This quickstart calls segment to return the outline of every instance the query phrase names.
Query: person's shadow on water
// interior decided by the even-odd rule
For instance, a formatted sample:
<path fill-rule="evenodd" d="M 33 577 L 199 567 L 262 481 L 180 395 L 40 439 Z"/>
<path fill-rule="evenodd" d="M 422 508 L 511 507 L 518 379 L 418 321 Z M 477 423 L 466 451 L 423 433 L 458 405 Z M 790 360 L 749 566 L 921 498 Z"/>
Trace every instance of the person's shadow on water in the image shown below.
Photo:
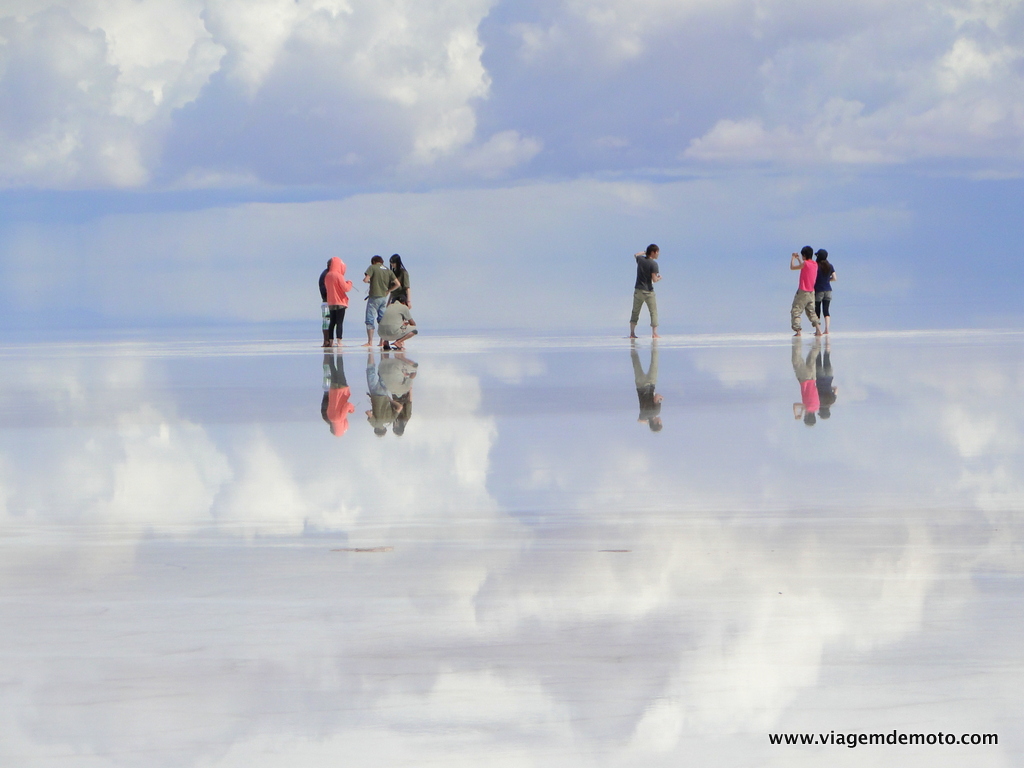
<path fill-rule="evenodd" d="M 337 437 L 344 435 L 348 428 L 348 414 L 354 412 L 355 408 L 351 401 L 351 391 L 347 383 L 344 370 L 343 356 L 333 352 L 328 352 L 323 355 L 324 391 L 321 406 L 321 415 L 324 421 L 329 425 L 331 433 Z"/>
<path fill-rule="evenodd" d="M 820 419 L 829 419 L 831 415 L 831 406 L 836 402 L 838 389 L 833 383 L 834 377 L 831 359 L 830 339 L 826 336 L 824 347 L 824 355 L 819 351 L 816 360 L 816 384 L 820 405 L 818 414 Z"/>
<path fill-rule="evenodd" d="M 817 385 L 817 358 L 820 346 L 820 340 L 816 337 L 805 359 L 803 355 L 803 344 L 802 337 L 794 337 L 792 341 L 791 358 L 792 366 L 801 391 L 801 401 L 793 404 L 793 411 L 794 419 L 802 418 L 805 425 L 812 427 L 817 423 L 817 414 L 820 408 L 820 402 Z"/>
<path fill-rule="evenodd" d="M 631 345 L 631 355 L 636 389 L 639 402 L 639 411 L 638 422 L 647 424 L 652 432 L 662 431 L 663 424 L 660 416 L 663 396 L 655 392 L 657 383 L 659 355 L 658 345 L 655 341 L 651 347 L 649 368 L 644 371 L 635 343 Z"/>
<path fill-rule="evenodd" d="M 367 420 L 373 428 L 375 436 L 382 437 L 387 434 L 387 427 L 394 422 L 404 409 L 404 405 L 388 391 L 387 386 L 381 376 L 381 368 L 387 373 L 387 368 L 384 364 L 389 358 L 386 354 L 381 362 L 381 367 L 377 365 L 372 349 L 368 355 L 366 368 L 367 394 L 370 398 L 371 408 L 366 412 Z"/>
<path fill-rule="evenodd" d="M 392 431 L 395 436 L 402 436 L 412 415 L 412 385 L 417 373 L 418 363 L 407 358 L 401 351 L 392 357 L 385 353 L 378 367 L 378 376 L 394 400 L 399 404 L 400 408 L 394 419 L 392 426 Z"/>

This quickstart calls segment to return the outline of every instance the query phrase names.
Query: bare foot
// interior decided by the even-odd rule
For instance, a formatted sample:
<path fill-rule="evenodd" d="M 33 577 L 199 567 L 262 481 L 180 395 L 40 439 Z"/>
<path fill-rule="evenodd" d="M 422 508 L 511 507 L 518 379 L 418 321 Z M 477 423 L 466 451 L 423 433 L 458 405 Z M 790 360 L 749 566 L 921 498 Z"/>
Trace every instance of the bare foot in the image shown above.
<path fill-rule="evenodd" d="M 821 331 L 817 329 L 814 335 L 814 336 L 819 337 L 823 335 Z"/>
<path fill-rule="evenodd" d="M 652 338 L 656 339 L 661 338 L 659 334 L 656 333 L 652 333 Z"/>
<path fill-rule="evenodd" d="M 799 337 L 802 335 L 801 331 L 797 331 L 794 333 L 794 337 Z"/>
<path fill-rule="evenodd" d="M 368 342 L 360 346 L 365 347 L 369 347 L 373 346 L 372 343 L 373 342 Z"/>
<path fill-rule="evenodd" d="M 635 334 L 631 334 L 628 338 L 632 339 L 636 339 L 638 338 Z"/>

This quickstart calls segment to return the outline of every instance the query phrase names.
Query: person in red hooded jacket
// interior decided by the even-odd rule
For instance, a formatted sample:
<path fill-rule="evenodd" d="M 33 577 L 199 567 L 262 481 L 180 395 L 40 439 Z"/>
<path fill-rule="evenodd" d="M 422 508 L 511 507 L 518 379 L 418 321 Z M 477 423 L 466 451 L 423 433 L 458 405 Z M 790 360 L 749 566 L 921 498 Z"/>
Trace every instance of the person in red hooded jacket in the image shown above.
<path fill-rule="evenodd" d="M 345 376 L 343 360 L 339 354 L 325 353 L 323 362 L 325 377 L 325 384 L 328 388 L 324 393 L 321 405 L 321 414 L 324 421 L 329 424 L 331 433 L 337 437 L 344 435 L 348 428 L 348 414 L 354 412 L 355 406 L 350 402 L 351 392 Z"/>
<path fill-rule="evenodd" d="M 339 257 L 334 257 L 329 260 L 327 273 L 324 278 L 324 283 L 326 290 L 329 315 L 329 322 L 324 341 L 324 346 L 340 345 L 342 337 L 342 329 L 345 312 L 348 306 L 348 293 L 352 288 L 353 283 L 345 278 L 346 266 Z"/>

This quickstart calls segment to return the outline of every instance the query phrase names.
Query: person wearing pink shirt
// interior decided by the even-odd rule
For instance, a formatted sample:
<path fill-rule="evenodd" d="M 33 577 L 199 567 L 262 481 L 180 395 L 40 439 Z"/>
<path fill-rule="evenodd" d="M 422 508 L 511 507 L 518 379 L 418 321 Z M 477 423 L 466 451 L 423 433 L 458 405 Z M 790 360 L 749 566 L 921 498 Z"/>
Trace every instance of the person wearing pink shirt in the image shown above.
<path fill-rule="evenodd" d="M 351 281 L 346 279 L 346 266 L 340 258 L 334 257 L 328 261 L 328 269 L 324 277 L 324 284 L 329 314 L 328 326 L 325 331 L 323 347 L 341 346 L 343 324 L 345 312 L 348 306 L 348 294 L 353 285 Z"/>
<path fill-rule="evenodd" d="M 791 309 L 791 326 L 795 336 L 801 336 L 801 314 L 806 313 L 809 320 L 815 329 L 815 336 L 821 336 L 819 320 L 815 311 L 815 283 L 817 276 L 818 266 L 813 260 L 814 250 L 809 246 L 804 246 L 799 254 L 794 252 L 791 256 L 790 269 L 794 271 L 800 270 L 798 290 L 796 292 Z"/>

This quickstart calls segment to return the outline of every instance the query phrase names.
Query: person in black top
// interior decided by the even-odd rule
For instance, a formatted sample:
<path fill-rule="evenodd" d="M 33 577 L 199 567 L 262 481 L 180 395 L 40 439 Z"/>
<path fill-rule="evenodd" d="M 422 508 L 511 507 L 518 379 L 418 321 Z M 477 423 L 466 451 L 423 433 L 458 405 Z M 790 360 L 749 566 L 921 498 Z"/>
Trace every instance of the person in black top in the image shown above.
<path fill-rule="evenodd" d="M 411 292 L 409 274 L 403 263 L 400 255 L 396 253 L 391 256 L 389 262 L 390 269 L 399 282 L 399 286 L 389 295 L 388 304 L 400 301 L 411 309 L 411 300 L 410 296 Z"/>
<path fill-rule="evenodd" d="M 837 279 L 834 267 L 828 259 L 828 252 L 824 249 L 819 249 L 815 254 L 818 270 L 815 282 L 815 312 L 819 319 L 823 318 L 823 332 L 828 335 L 830 326 L 830 305 L 832 294 L 831 281 Z"/>
<path fill-rule="evenodd" d="M 650 366 L 645 374 L 635 346 L 631 348 L 631 355 L 640 412 L 638 418 L 638 423 L 647 423 L 652 432 L 660 431 L 663 426 L 660 414 L 663 396 L 654 392 L 657 384 L 659 353 L 657 343 L 653 343 L 651 350 Z"/>
<path fill-rule="evenodd" d="M 319 278 L 319 287 L 322 304 L 322 318 L 323 342 L 323 347 L 330 347 L 330 338 L 329 331 L 330 317 L 327 305 L 327 290 L 325 280 L 329 267 L 330 261 L 328 261 L 328 268 L 324 269 Z"/>
<path fill-rule="evenodd" d="M 659 338 L 657 331 L 658 321 L 657 306 L 653 284 L 661 279 L 657 261 L 660 252 L 657 244 L 650 244 L 644 252 L 633 254 L 637 264 L 637 270 L 632 311 L 630 319 L 630 339 L 637 338 L 635 331 L 639 318 L 641 307 L 646 303 L 650 315 L 652 331 L 652 338 Z"/>

